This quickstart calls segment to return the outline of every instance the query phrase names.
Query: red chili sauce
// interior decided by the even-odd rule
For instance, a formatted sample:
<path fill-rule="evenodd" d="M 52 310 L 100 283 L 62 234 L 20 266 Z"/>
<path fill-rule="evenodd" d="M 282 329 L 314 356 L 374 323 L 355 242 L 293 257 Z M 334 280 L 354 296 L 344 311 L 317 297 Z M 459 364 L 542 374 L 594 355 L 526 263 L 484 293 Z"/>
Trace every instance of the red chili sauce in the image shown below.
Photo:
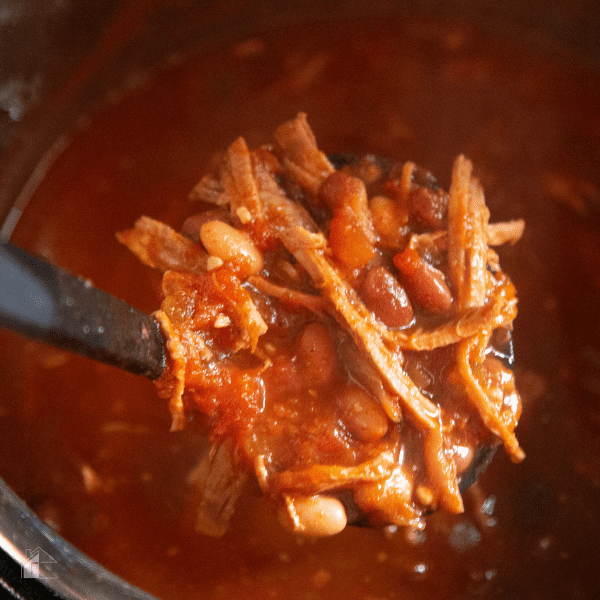
<path fill-rule="evenodd" d="M 348 527 L 340 534 L 320 541 L 297 537 L 282 527 L 251 484 L 237 503 L 229 530 L 220 539 L 199 535 L 189 526 L 194 497 L 186 478 L 207 445 L 201 426 L 171 433 L 169 408 L 157 396 L 152 383 L 1 331 L 4 361 L 0 405 L 0 475 L 45 521 L 84 552 L 129 581 L 163 598 L 322 598 L 326 599 L 459 598 L 591 598 L 598 594 L 600 543 L 600 333 L 598 323 L 600 248 L 598 205 L 600 198 L 600 77 L 566 60 L 536 52 L 515 41 L 452 22 L 394 20 L 324 23 L 273 31 L 189 58 L 173 68 L 148 75 L 141 88 L 84 120 L 36 190 L 11 240 L 151 313 L 160 303 L 160 274 L 145 267 L 115 240 L 115 232 L 126 229 L 142 213 L 178 227 L 189 212 L 181 201 L 209 168 L 211 156 L 242 134 L 251 146 L 262 144 L 278 124 L 305 110 L 325 152 L 371 152 L 417 163 L 435 174 L 446 190 L 453 159 L 462 152 L 472 160 L 494 219 L 525 218 L 528 227 L 518 245 L 501 249 L 502 264 L 519 291 L 519 313 L 514 334 L 517 384 L 525 406 L 517 433 L 528 458 L 516 467 L 501 452 L 481 480 L 466 493 L 464 515 L 433 514 L 422 533 L 403 528 L 373 529 Z"/>

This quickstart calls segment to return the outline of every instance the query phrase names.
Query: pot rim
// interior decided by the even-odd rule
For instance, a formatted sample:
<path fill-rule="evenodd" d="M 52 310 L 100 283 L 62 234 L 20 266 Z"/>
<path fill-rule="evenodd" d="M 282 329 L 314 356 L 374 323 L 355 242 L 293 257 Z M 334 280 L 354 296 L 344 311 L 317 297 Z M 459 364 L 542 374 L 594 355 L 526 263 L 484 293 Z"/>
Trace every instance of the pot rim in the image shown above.
<path fill-rule="evenodd" d="M 0 477 L 0 548 L 21 566 L 21 577 L 37 579 L 61 598 L 68 600 L 81 600 L 81 598 L 93 598 L 99 600 L 157 600 L 153 596 L 112 573 L 97 563 L 64 539 L 35 515 Z"/>

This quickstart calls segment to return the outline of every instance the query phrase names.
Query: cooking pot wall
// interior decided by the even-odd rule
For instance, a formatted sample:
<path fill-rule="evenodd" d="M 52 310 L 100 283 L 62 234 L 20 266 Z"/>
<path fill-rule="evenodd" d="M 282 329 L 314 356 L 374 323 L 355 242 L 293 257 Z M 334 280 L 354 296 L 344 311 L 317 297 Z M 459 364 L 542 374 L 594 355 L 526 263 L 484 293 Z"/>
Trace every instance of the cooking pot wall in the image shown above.
<path fill-rule="evenodd" d="M 35 0 L 10 0 L 3 2 L 0 19 L 0 221 L 5 217 L 11 204 L 22 190 L 35 166 L 61 133 L 71 126 L 78 115 L 87 113 L 96 103 L 105 101 L 107 92 L 126 85 L 135 85 L 137 75 L 147 67 L 190 45 L 207 45 L 263 28 L 272 28 L 293 21 L 380 11 L 458 16 L 466 17 L 485 26 L 527 36 L 532 42 L 562 48 L 592 62 L 600 61 L 600 10 L 594 0 L 585 0 L 575 3 L 566 0 L 521 2 L 484 0 L 418 0 L 406 1 L 376 0 L 372 2 L 331 0 L 292 0 L 284 3 L 273 0 L 187 1 L 171 3 L 157 0 L 42 2 Z"/>

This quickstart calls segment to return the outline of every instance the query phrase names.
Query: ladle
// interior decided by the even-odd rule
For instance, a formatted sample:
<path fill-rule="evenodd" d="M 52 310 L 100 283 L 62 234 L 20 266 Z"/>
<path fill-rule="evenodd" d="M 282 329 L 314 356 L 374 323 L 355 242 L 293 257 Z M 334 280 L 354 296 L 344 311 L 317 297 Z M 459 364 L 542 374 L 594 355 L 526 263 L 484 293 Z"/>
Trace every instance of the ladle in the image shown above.
<path fill-rule="evenodd" d="M 82 355 L 151 379 L 159 378 L 165 367 L 165 356 L 162 337 L 158 323 L 154 318 L 130 306 L 126 302 L 95 287 L 88 280 L 77 277 L 3 241 L 0 245 L 0 325 L 26 336 Z"/>
<path fill-rule="evenodd" d="M 0 326 L 26 336 L 154 380 L 164 372 L 166 361 L 164 342 L 158 323 L 153 317 L 132 307 L 122 300 L 95 287 L 87 280 L 73 275 L 5 242 L 0 244 Z M 475 482 L 491 462 L 496 450 L 496 444 L 477 447 L 472 463 L 462 475 L 459 486 L 462 493 Z M 509 341 L 500 354 L 506 364 L 512 364 L 512 345 Z"/>
<path fill-rule="evenodd" d="M 132 307 L 122 300 L 93 286 L 91 282 L 50 264 L 6 242 L 0 242 L 0 326 L 26 336 L 154 380 L 160 377 L 166 367 L 166 356 L 163 339 L 158 322 L 151 316 Z M 460 478 L 459 486 L 461 493 L 477 481 L 492 460 L 499 444 L 485 444 L 476 448 L 472 462 Z M 501 348 L 494 348 L 494 352 L 510 369 L 514 360 L 511 334 Z M 328 157 L 337 170 L 354 162 L 360 157 L 353 154 L 336 154 Z M 393 162 L 383 157 L 371 157 L 384 172 L 388 172 Z M 421 171 L 429 186 L 437 187 L 436 179 L 427 172 Z"/>

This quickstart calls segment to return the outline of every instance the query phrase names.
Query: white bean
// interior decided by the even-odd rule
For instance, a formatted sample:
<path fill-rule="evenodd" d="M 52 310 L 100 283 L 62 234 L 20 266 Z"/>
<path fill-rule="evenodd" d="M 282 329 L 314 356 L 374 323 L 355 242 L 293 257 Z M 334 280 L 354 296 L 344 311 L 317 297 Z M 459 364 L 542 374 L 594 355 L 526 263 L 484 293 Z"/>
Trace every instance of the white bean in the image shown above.
<path fill-rule="evenodd" d="M 347 516 L 343 505 L 338 499 L 328 496 L 315 495 L 308 497 L 288 497 L 285 505 L 280 513 L 280 519 L 285 526 L 297 533 L 312 537 L 324 537 L 334 535 L 341 532 L 347 526 Z"/>
<path fill-rule="evenodd" d="M 251 239 L 246 233 L 235 228 L 222 221 L 214 220 L 204 223 L 200 228 L 200 239 L 204 247 L 209 254 L 219 258 L 233 266 L 242 278 L 259 273 L 263 267 L 263 255 L 256 247 Z"/>
<path fill-rule="evenodd" d="M 312 322 L 307 325 L 300 338 L 299 347 L 299 354 L 301 358 L 305 377 L 313 385 L 325 385 L 333 376 L 335 368 L 335 348 L 329 332 L 326 326 L 318 322 Z"/>

